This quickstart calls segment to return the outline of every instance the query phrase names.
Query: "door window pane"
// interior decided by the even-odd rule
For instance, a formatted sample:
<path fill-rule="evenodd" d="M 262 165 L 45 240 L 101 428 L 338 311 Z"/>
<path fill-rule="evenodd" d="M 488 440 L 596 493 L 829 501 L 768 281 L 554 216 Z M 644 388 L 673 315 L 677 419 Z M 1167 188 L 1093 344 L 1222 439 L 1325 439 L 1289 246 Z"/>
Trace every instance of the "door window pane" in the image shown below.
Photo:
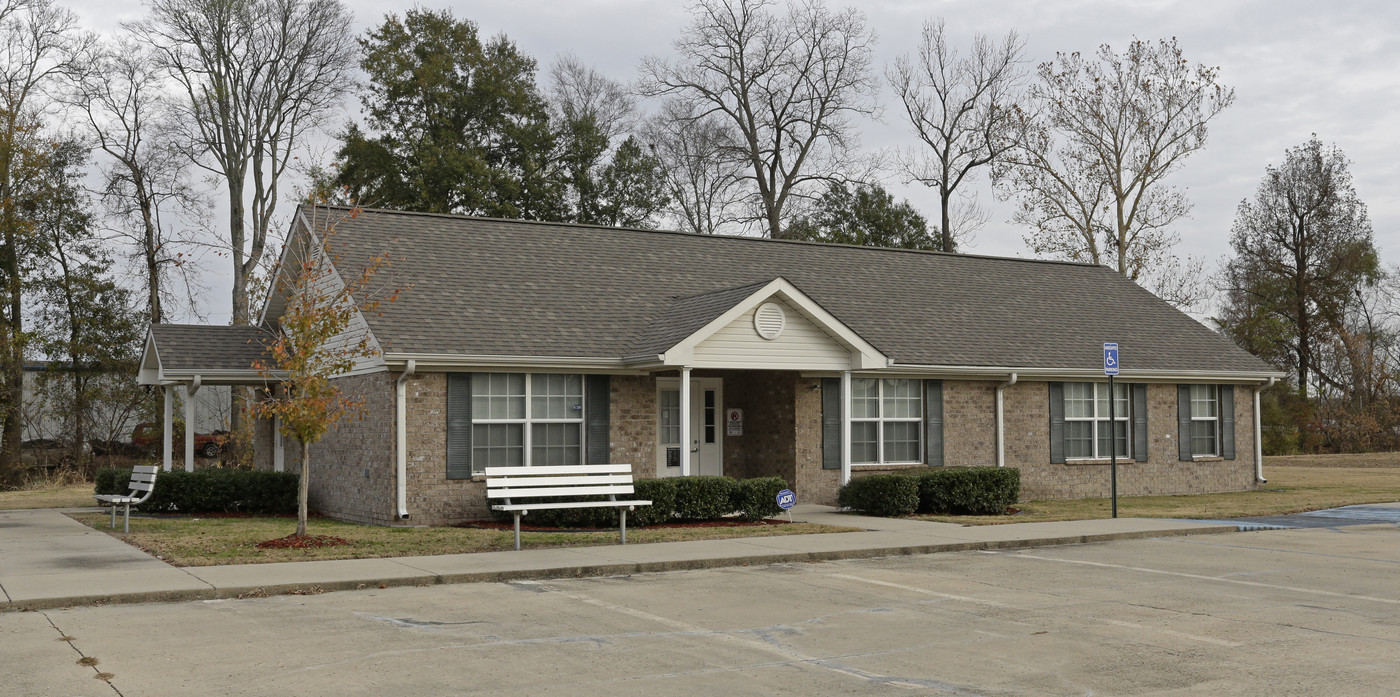
<path fill-rule="evenodd" d="M 680 391 L 675 389 L 662 389 L 659 398 L 660 402 L 659 409 L 661 428 L 660 438 L 663 445 L 678 445 L 680 441 Z"/>

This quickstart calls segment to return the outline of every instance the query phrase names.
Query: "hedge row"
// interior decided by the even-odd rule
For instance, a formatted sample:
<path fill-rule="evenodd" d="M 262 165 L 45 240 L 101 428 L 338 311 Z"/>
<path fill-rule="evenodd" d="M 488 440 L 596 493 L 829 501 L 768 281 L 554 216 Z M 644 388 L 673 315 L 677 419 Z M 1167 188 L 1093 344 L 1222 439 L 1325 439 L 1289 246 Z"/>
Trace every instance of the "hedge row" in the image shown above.
<path fill-rule="evenodd" d="M 634 485 L 636 499 L 652 501 L 652 505 L 639 507 L 628 514 L 629 525 L 637 527 L 669 523 L 714 520 L 733 514 L 746 521 L 762 520 L 779 514 L 782 510 L 776 503 L 777 494 L 788 486 L 783 479 L 776 477 L 737 480 L 727 477 L 678 477 L 674 478 L 637 480 Z M 618 526 L 618 511 L 614 508 L 589 508 L 583 509 L 532 510 L 521 520 L 531 526 L 569 528 L 605 528 Z M 508 512 L 493 511 L 493 516 L 500 520 L 510 520 L 514 517 Z M 578 496 L 559 500 L 577 501 Z M 607 500 L 600 496 L 593 500 Z M 543 502 L 553 499 L 537 499 Z"/>
<path fill-rule="evenodd" d="M 1020 471 L 1016 468 L 978 467 L 941 467 L 914 469 L 892 474 L 875 474 L 854 479 L 840 489 L 838 496 L 838 505 L 873 515 L 890 517 L 916 513 L 986 515 L 1000 515 L 1019 499 Z"/>
<path fill-rule="evenodd" d="M 294 473 L 217 468 L 188 471 L 159 472 L 153 494 L 146 502 L 134 508 L 147 513 L 178 512 L 183 513 L 233 512 L 272 514 L 288 514 L 297 512 L 298 475 Z M 95 494 L 128 494 L 131 470 L 124 468 L 103 468 L 98 470 L 95 480 Z"/>

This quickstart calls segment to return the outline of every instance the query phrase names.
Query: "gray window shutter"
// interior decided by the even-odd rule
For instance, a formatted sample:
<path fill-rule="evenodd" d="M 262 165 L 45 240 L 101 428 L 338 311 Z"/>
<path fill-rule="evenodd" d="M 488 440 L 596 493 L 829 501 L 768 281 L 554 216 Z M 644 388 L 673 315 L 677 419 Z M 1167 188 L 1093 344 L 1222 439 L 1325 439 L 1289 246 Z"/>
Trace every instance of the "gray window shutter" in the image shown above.
<path fill-rule="evenodd" d="M 1065 429 L 1064 394 L 1062 382 L 1048 382 L 1049 392 L 1050 436 L 1050 459 L 1052 464 L 1062 464 L 1066 462 L 1065 451 Z"/>
<path fill-rule="evenodd" d="M 1131 386 L 1132 394 L 1133 434 L 1133 451 L 1136 462 L 1145 462 L 1149 460 L 1148 416 L 1147 411 L 1147 384 L 1134 384 Z"/>
<path fill-rule="evenodd" d="M 924 380 L 924 387 L 926 429 L 925 458 L 925 464 L 931 466 L 940 466 L 944 464 L 943 414 L 942 381 L 938 380 Z"/>
<path fill-rule="evenodd" d="M 447 479 L 470 479 L 472 475 L 472 390 L 470 373 L 447 373 L 447 434 L 446 475 Z"/>
<path fill-rule="evenodd" d="M 1221 385 L 1218 387 L 1220 398 L 1220 410 L 1221 454 L 1224 459 L 1231 460 L 1236 459 L 1235 436 L 1234 385 Z"/>
<path fill-rule="evenodd" d="M 821 382 L 822 390 L 822 469 L 841 469 L 842 453 L 842 415 L 841 380 L 837 378 L 823 378 Z"/>
<path fill-rule="evenodd" d="M 1179 461 L 1189 461 L 1193 460 L 1192 454 L 1191 437 L 1190 386 L 1182 384 L 1178 386 L 1178 421 Z"/>
<path fill-rule="evenodd" d="M 610 375 L 589 375 L 585 377 L 586 391 L 585 417 L 586 423 L 586 464 L 611 464 L 610 457 Z"/>

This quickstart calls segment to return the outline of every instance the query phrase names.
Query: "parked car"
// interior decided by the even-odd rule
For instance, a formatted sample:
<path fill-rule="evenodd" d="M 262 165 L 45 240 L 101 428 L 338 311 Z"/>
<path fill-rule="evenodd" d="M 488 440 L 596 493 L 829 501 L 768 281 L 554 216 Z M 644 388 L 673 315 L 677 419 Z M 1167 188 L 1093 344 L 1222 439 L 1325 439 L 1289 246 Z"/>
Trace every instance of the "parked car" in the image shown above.
<path fill-rule="evenodd" d="M 217 431 L 213 433 L 196 433 L 194 437 L 196 455 L 201 457 L 210 458 L 217 457 L 221 452 L 227 436 L 227 431 Z M 144 422 L 139 424 L 133 429 L 131 440 L 134 445 L 144 449 L 154 449 L 158 443 L 162 429 L 160 424 L 153 422 Z M 177 442 L 176 447 L 180 447 Z"/>

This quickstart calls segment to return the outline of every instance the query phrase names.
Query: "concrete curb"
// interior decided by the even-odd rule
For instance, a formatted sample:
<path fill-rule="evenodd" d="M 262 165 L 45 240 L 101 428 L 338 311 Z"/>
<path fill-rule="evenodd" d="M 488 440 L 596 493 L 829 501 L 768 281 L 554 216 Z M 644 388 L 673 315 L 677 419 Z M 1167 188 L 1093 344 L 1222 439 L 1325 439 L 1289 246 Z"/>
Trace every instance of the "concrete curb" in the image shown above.
<path fill-rule="evenodd" d="M 425 573 L 420 575 L 330 581 L 322 583 L 301 583 L 199 588 L 177 590 L 46 598 L 6 603 L 2 611 L 28 611 L 99 605 L 254 598 L 282 595 L 311 595 L 329 592 L 399 587 L 611 576 L 774 564 L 847 560 L 985 550 L 1005 550 L 1096 543 L 1123 540 L 1230 533 L 1239 531 L 1235 526 L 1221 525 L 1214 527 L 1202 527 L 1076 535 L 1040 538 L 979 541 L 813 552 L 778 552 L 736 556 L 685 559 L 653 562 L 585 564 L 538 569 L 519 569 L 450 574 Z"/>

